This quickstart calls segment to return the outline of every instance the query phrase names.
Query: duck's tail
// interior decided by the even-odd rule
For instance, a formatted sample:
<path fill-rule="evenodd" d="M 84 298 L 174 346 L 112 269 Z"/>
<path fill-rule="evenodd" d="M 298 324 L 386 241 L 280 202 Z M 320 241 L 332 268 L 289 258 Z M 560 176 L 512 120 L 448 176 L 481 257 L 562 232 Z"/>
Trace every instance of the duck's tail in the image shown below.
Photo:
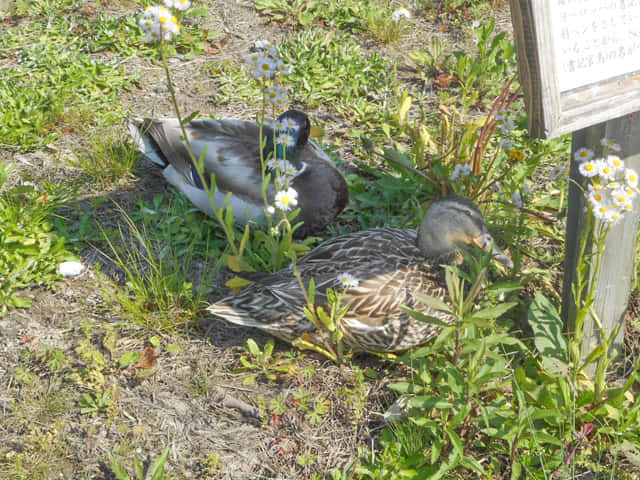
<path fill-rule="evenodd" d="M 143 155 L 155 163 L 163 168 L 168 166 L 169 162 L 161 150 L 158 144 L 149 133 L 149 131 L 153 126 L 153 120 L 149 119 L 145 119 L 133 118 L 128 125 L 130 134 L 137 150 Z"/>

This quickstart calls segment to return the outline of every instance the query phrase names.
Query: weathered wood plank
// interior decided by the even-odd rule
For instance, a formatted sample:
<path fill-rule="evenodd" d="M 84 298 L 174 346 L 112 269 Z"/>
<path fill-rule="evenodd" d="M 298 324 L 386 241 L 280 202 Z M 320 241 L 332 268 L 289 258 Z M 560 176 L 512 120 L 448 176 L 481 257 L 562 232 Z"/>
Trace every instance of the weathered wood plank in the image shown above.
<path fill-rule="evenodd" d="M 616 77 L 594 82 L 588 79 L 605 78 L 607 72 L 606 55 L 599 59 L 599 74 L 586 75 L 588 85 L 575 84 L 575 78 L 569 83 L 573 87 L 567 91 L 561 91 L 560 84 L 567 84 L 558 68 L 573 59 L 562 57 L 564 50 L 559 39 L 555 38 L 561 30 L 563 20 L 558 13 L 561 7 L 557 0 L 511 0 L 510 2 L 520 77 L 527 109 L 530 135 L 539 138 L 551 138 L 640 110 L 640 72 L 635 59 L 640 53 L 640 44 L 633 38 L 640 38 L 640 18 L 635 19 L 640 13 L 640 7 L 632 2 L 607 2 L 607 15 L 618 15 L 620 22 L 625 24 L 627 29 L 637 29 L 637 34 L 629 39 L 628 43 L 629 72 L 620 73 L 620 59 L 612 57 L 610 61 L 615 68 L 611 73 Z M 585 2 L 562 0 L 572 8 L 582 8 Z M 593 30 L 599 35 L 612 25 L 608 25 L 599 30 Z M 589 34 L 587 30 L 583 44 L 588 45 Z M 624 14 L 634 15 L 630 20 Z M 586 4 L 599 5 L 592 1 Z"/>
<path fill-rule="evenodd" d="M 586 183 L 578 170 L 578 163 L 573 160 L 573 152 L 583 147 L 589 148 L 599 154 L 603 151 L 599 141 L 605 137 L 620 144 L 625 165 L 640 172 L 640 114 L 628 115 L 577 131 L 573 136 L 569 194 L 569 206 L 565 247 L 566 254 L 564 267 L 563 304 L 563 317 L 571 330 L 575 324 L 576 310 L 573 292 L 581 238 L 586 234 L 585 230 L 588 212 L 586 210 L 587 203 L 582 190 Z M 621 353 L 624 329 L 624 322 L 635 264 L 634 260 L 640 210 L 640 201 L 637 197 L 634 201 L 634 210 L 624 216 L 622 220 L 611 228 L 606 243 L 605 252 L 601 260 L 598 278 L 593 279 L 593 267 L 590 273 L 590 282 L 596 281 L 596 290 L 594 302 L 594 310 L 600 319 L 605 331 L 611 334 L 618 323 L 621 327 L 610 349 Z M 601 341 L 601 336 L 592 318 L 588 318 L 584 325 L 582 351 L 583 360 Z M 586 250 L 591 251 L 593 245 L 589 237 Z"/>

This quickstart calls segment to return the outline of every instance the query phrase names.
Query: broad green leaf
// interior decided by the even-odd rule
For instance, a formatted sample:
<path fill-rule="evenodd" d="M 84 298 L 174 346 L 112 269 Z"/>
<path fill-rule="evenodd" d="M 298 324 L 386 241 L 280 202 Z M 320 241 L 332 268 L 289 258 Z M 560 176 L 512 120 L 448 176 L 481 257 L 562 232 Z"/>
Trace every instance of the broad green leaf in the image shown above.
<path fill-rule="evenodd" d="M 445 400 L 443 398 L 430 396 L 417 396 L 410 399 L 410 403 L 413 407 L 422 408 L 449 409 L 455 407 L 452 403 Z"/>
<path fill-rule="evenodd" d="M 561 376 L 566 370 L 565 366 L 569 361 L 568 348 L 567 341 L 564 335 L 564 324 L 556 309 L 551 302 L 538 292 L 535 296 L 528 313 L 528 321 L 534 332 L 534 342 L 542 358 L 542 363 L 545 370 L 552 375 L 557 376 Z"/>
<path fill-rule="evenodd" d="M 506 302 L 497 305 L 493 307 L 483 309 L 473 312 L 472 319 L 496 319 L 512 308 L 517 305 L 517 302 Z"/>
<path fill-rule="evenodd" d="M 427 315 L 423 313 L 409 308 L 405 306 L 401 308 L 413 318 L 422 322 L 423 322 L 441 327 L 446 327 L 450 325 L 435 317 Z"/>
<path fill-rule="evenodd" d="M 422 303 L 436 310 L 442 311 L 448 313 L 452 313 L 451 308 L 445 303 L 441 300 L 435 297 L 420 293 L 415 293 L 415 298 Z"/>
<path fill-rule="evenodd" d="M 120 369 L 123 369 L 138 362 L 140 360 L 141 354 L 138 352 L 127 352 L 120 357 L 118 361 Z"/>

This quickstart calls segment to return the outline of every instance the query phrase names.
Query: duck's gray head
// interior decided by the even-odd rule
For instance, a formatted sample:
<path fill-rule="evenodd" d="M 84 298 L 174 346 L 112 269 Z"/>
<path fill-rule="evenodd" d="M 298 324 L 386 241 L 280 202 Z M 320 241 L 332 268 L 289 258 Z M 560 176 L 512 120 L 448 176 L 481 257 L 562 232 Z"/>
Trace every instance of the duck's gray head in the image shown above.
<path fill-rule="evenodd" d="M 487 252 L 491 250 L 493 257 L 507 267 L 512 268 L 513 264 L 510 258 L 497 247 L 485 224 L 483 216 L 477 206 L 469 200 L 458 196 L 452 195 L 434 202 L 427 211 L 419 227 L 417 244 L 423 254 L 428 257 L 438 257 L 452 254 L 460 246 L 464 244 L 474 244 Z"/>

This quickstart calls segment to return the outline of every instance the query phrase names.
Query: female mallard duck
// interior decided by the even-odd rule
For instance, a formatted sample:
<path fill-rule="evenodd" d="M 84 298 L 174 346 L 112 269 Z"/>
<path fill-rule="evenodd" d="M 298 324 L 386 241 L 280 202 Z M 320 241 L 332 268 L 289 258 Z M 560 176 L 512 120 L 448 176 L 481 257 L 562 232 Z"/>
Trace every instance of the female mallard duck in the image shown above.
<path fill-rule="evenodd" d="M 306 286 L 312 277 L 316 284 L 316 306 L 326 306 L 328 288 L 343 289 L 342 302 L 351 304 L 341 323 L 345 344 L 355 350 L 368 350 L 382 352 L 400 352 L 425 343 L 439 331 L 432 325 L 413 319 L 401 307 L 406 306 L 445 321 L 451 320 L 445 313 L 436 311 L 415 299 L 414 294 L 419 292 L 442 298 L 446 295 L 442 264 L 452 263 L 460 259 L 459 245 L 472 243 L 485 250 L 492 249 L 493 257 L 508 267 L 512 267 L 512 261 L 495 245 L 477 206 L 469 200 L 456 196 L 449 196 L 433 203 L 425 214 L 418 231 L 392 228 L 379 228 L 352 233 L 328 240 L 300 259 L 297 266 Z M 207 308 L 209 312 L 235 324 L 260 328 L 285 341 L 292 342 L 306 332 L 317 345 L 322 345 L 314 325 L 304 316 L 305 299 L 291 268 L 271 274 L 247 273 L 246 278 L 255 282 L 237 294 L 223 299 Z"/>
<path fill-rule="evenodd" d="M 249 219 L 258 220 L 264 215 L 264 201 L 262 195 L 262 174 L 259 126 L 254 122 L 235 120 L 193 120 L 184 126 L 196 158 L 200 159 L 203 153 L 204 177 L 209 184 L 212 173 L 215 177 L 216 189 L 213 200 L 217 208 L 222 205 L 227 194 L 231 194 L 228 205 L 232 207 L 235 220 L 245 224 Z M 296 220 L 304 222 L 297 234 L 306 235 L 321 229 L 343 210 L 348 200 L 348 189 L 345 181 L 328 156 L 319 146 L 309 140 L 310 122 L 306 114 L 295 110 L 290 110 L 281 115 L 273 124 L 264 124 L 262 133 L 265 143 L 263 153 L 265 160 L 275 152 L 279 158 L 286 158 L 292 171 L 291 187 L 298 192 L 298 207 L 302 210 Z M 164 169 L 163 173 L 168 182 L 184 193 L 196 207 L 211 217 L 214 212 L 201 178 L 191 160 L 177 119 L 161 120 L 147 120 L 130 123 L 130 130 L 138 149 L 146 156 Z M 275 185 L 270 185 L 267 190 L 268 203 L 273 203 L 276 191 Z"/>

